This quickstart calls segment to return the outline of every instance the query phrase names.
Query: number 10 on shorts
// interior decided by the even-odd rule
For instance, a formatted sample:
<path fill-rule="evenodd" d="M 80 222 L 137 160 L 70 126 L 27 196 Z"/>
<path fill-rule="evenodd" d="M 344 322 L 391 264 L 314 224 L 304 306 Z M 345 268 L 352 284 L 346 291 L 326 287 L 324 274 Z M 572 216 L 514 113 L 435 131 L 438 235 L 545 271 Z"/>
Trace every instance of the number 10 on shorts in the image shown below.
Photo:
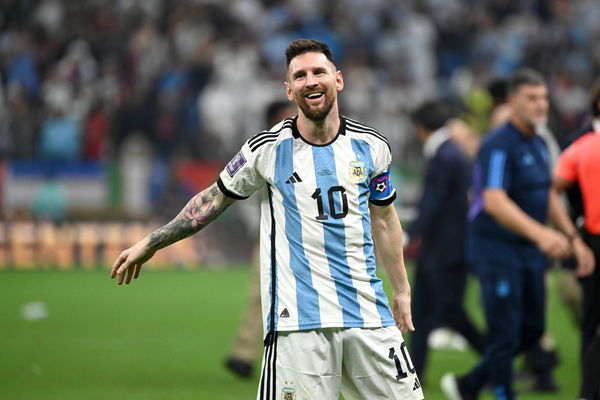
<path fill-rule="evenodd" d="M 389 350 L 388 358 L 394 361 L 396 368 L 397 372 L 396 379 L 399 381 L 407 377 L 409 375 L 404 371 L 401 363 L 395 348 L 391 347 Z M 406 349 L 406 345 L 403 341 L 400 347 L 400 351 L 402 355 L 409 373 L 413 374 L 415 373 L 415 369 L 411 361 Z"/>

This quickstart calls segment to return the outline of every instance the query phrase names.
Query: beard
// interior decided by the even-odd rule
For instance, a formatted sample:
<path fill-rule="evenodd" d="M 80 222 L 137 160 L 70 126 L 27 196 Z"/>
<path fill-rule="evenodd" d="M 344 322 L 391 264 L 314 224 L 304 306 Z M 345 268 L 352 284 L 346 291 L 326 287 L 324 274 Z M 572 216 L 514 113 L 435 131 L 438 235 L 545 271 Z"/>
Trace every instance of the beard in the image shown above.
<path fill-rule="evenodd" d="M 336 97 L 328 95 L 328 91 L 323 94 L 325 100 L 322 106 L 318 108 L 311 107 L 306 100 L 304 96 L 296 96 L 296 102 L 299 107 L 307 118 L 313 121 L 321 121 L 325 119 L 328 115 L 332 108 Z"/>

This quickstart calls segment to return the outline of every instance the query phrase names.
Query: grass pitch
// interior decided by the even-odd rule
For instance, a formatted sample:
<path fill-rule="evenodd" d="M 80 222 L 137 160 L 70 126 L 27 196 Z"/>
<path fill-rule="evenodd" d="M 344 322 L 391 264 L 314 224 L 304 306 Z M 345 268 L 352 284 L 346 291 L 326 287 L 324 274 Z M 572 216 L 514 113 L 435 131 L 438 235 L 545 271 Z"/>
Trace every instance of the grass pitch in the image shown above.
<path fill-rule="evenodd" d="M 246 400 L 255 398 L 258 376 L 246 381 L 238 379 L 222 367 L 242 315 L 249 279 L 249 271 L 246 267 L 222 270 L 168 271 L 144 271 L 139 279 L 129 286 L 118 287 L 105 270 L 87 271 L 0 271 L 0 399 L 12 400 L 49 399 L 125 399 L 132 400 L 175 399 Z M 579 376 L 577 331 L 556 295 L 557 274 L 553 274 L 549 291 L 549 329 L 557 341 L 561 359 L 556 375 L 562 390 L 554 395 L 534 395 L 523 392 L 523 383 L 517 386 L 521 391 L 521 399 L 559 400 L 576 398 Z M 463 374 L 478 360 L 474 354 L 439 350 L 431 352 L 427 371 L 425 394 L 426 399 L 444 399 L 438 387 L 439 378 L 448 370 Z M 482 320 L 476 284 L 471 284 L 467 298 L 468 307 L 480 324 Z M 487 393 L 482 399 L 492 399 Z"/>

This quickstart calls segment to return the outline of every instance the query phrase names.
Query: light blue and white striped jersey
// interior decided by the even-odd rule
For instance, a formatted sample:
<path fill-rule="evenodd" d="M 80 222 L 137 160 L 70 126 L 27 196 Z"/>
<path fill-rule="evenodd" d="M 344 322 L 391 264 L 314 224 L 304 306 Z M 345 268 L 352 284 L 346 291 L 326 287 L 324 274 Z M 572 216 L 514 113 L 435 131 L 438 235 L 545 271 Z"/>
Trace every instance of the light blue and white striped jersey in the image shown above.
<path fill-rule="evenodd" d="M 225 194 L 236 199 L 246 198 L 257 190 L 261 189 L 261 284 L 263 319 L 266 331 L 290 331 L 334 327 L 381 327 L 395 324 L 381 281 L 377 278 L 373 241 L 370 228 L 369 202 L 379 205 L 388 205 L 395 199 L 396 193 L 389 180 L 391 153 L 387 140 L 375 130 L 342 116 L 339 132 L 331 143 L 324 145 L 314 145 L 305 141 L 297 131 L 296 117 L 284 120 L 269 131 L 262 132 L 248 141 L 220 174 L 218 185 Z"/>

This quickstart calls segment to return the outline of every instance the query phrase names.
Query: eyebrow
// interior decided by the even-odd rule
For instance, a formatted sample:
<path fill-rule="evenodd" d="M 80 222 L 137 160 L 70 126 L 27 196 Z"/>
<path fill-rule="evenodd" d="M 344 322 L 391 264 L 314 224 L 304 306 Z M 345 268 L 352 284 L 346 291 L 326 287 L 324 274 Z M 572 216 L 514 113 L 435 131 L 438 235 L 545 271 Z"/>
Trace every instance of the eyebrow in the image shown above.
<path fill-rule="evenodd" d="M 321 72 L 327 72 L 327 68 L 322 66 L 316 66 L 314 67 L 309 67 L 306 69 L 300 69 L 292 73 L 292 78 L 296 78 L 299 74 L 304 73 L 306 73 L 307 70 L 311 70 L 316 73 Z"/>

